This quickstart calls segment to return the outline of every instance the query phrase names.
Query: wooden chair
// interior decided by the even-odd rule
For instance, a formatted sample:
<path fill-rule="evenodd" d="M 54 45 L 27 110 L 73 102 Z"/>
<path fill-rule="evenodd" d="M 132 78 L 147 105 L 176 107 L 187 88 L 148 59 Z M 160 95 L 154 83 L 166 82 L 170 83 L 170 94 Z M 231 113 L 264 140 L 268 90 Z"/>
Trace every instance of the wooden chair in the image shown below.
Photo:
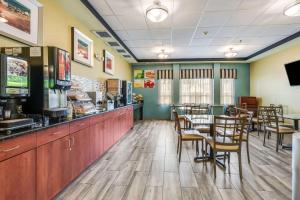
<path fill-rule="evenodd" d="M 177 127 L 178 138 L 177 149 L 177 154 L 179 154 L 179 163 L 181 159 L 182 146 L 182 142 L 185 141 L 195 141 L 197 145 L 196 146 L 196 152 L 197 156 L 199 154 L 199 150 L 198 141 L 201 141 L 202 145 L 202 154 L 203 152 L 203 143 L 205 136 L 201 135 L 197 130 L 182 128 L 179 120 L 178 114 L 176 111 L 173 113 L 175 117 L 175 123 L 177 123 L 176 127 Z"/>
<path fill-rule="evenodd" d="M 240 177 L 242 180 L 241 151 L 241 147 L 243 132 L 246 120 L 246 118 L 240 118 L 224 116 L 215 116 L 214 121 L 214 132 L 213 137 L 210 137 L 206 138 L 206 140 L 205 155 L 206 155 L 207 149 L 207 145 L 210 145 L 213 152 L 214 168 L 214 178 L 216 178 L 216 156 L 218 152 L 223 152 L 224 154 L 224 160 L 225 158 L 226 153 L 231 154 L 229 153 L 236 152 L 238 155 L 239 167 L 239 171 Z M 230 137 L 227 136 L 227 133 L 230 133 Z M 225 134 L 219 134 L 219 132 L 223 132 Z M 230 138 L 232 138 L 237 138 L 234 140 Z"/>
<path fill-rule="evenodd" d="M 257 117 L 253 117 L 252 122 L 253 126 L 256 125 L 257 129 L 257 133 L 259 137 L 260 131 L 262 131 L 263 119 L 262 113 L 263 113 L 265 108 L 268 108 L 268 106 L 259 106 L 257 112 Z"/>
<path fill-rule="evenodd" d="M 203 115 L 203 116 L 211 114 L 211 108 L 209 104 L 201 104 L 198 108 L 198 109 L 193 112 L 197 114 L 198 115 Z M 204 125 L 197 125 L 192 128 L 194 129 L 200 132 L 200 133 L 204 133 L 209 134 L 211 130 L 210 131 L 210 126 Z"/>
<path fill-rule="evenodd" d="M 246 117 L 246 119 L 247 119 L 245 124 L 244 129 L 242 132 L 242 142 L 246 143 L 246 147 L 247 153 L 248 163 L 250 163 L 250 158 L 249 141 L 249 136 L 251 129 L 253 114 L 255 113 L 245 110 L 241 110 L 240 116 L 238 117 Z M 239 134 L 236 134 L 234 138 L 233 136 L 233 140 L 235 140 L 235 141 L 240 139 L 239 136 Z"/>
<path fill-rule="evenodd" d="M 270 108 L 271 106 L 274 110 L 275 108 L 276 113 L 278 117 L 279 126 L 289 127 L 290 128 L 294 128 L 294 125 L 286 122 L 283 117 L 283 107 L 282 105 L 278 105 L 270 104 Z"/>
<path fill-rule="evenodd" d="M 265 146 L 265 139 L 267 134 L 269 133 L 273 133 L 277 134 L 276 147 L 276 152 L 278 152 L 279 146 L 280 145 L 282 145 L 283 137 L 283 136 L 288 134 L 292 134 L 296 131 L 292 128 L 283 126 L 280 126 L 280 124 L 276 110 L 274 107 L 269 107 L 269 108 L 265 110 L 263 120 L 264 118 L 264 126 L 265 128 L 263 145 Z"/>

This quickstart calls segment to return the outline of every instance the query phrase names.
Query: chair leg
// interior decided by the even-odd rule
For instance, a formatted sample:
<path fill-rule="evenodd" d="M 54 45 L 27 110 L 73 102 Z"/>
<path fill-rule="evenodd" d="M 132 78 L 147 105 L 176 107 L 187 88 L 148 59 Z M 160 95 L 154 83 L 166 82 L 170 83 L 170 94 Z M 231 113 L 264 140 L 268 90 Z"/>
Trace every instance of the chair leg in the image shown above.
<path fill-rule="evenodd" d="M 249 146 L 249 141 L 247 139 L 246 144 L 247 148 L 246 146 L 247 150 L 248 163 L 250 163 L 250 159 Z"/>
<path fill-rule="evenodd" d="M 195 141 L 196 145 L 196 154 L 198 157 L 199 153 L 199 142 L 197 141 Z M 194 141 L 193 140 L 193 142 L 194 142 Z"/>
<path fill-rule="evenodd" d="M 258 137 L 260 134 L 261 124 L 260 126 L 258 122 L 257 127 L 257 131 Z"/>
<path fill-rule="evenodd" d="M 264 135 L 263 146 L 265 146 L 266 135 L 267 133 L 265 130 Z"/>
<path fill-rule="evenodd" d="M 179 163 L 181 161 L 181 157 L 182 147 L 182 140 L 180 140 L 179 153 Z"/>
<path fill-rule="evenodd" d="M 180 142 L 179 144 L 180 140 L 180 137 L 178 135 L 177 148 L 177 153 L 178 155 L 179 148 Z"/>
<path fill-rule="evenodd" d="M 216 153 L 214 150 L 213 154 L 213 158 L 214 172 L 214 179 L 216 179 Z"/>
<path fill-rule="evenodd" d="M 276 148 L 276 152 L 278 152 L 279 143 L 280 141 L 279 142 L 280 138 L 280 134 L 278 133 L 277 134 Z"/>
<path fill-rule="evenodd" d="M 203 154 L 204 148 L 203 144 L 204 146 L 204 140 L 201 140 L 201 146 L 202 156 L 205 156 Z"/>
<path fill-rule="evenodd" d="M 241 151 L 239 151 L 238 154 L 239 170 L 240 179 L 242 180 L 242 169 L 241 156 Z"/>
<path fill-rule="evenodd" d="M 230 164 L 230 152 L 228 152 L 228 167 Z"/>

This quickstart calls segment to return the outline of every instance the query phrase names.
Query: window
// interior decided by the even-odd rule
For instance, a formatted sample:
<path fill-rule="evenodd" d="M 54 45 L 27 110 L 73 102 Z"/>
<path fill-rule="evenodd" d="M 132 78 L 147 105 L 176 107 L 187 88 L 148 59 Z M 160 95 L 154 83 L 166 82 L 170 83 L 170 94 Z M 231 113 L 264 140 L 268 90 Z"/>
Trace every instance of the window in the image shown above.
<path fill-rule="evenodd" d="M 172 103 L 172 79 L 162 79 L 158 80 L 158 100 L 159 104 L 164 105 L 168 105 Z"/>
<path fill-rule="evenodd" d="M 236 102 L 234 102 L 235 92 L 235 79 L 221 79 L 220 84 L 221 95 L 220 96 L 221 100 L 221 104 L 228 105 L 232 105 Z"/>
<path fill-rule="evenodd" d="M 184 104 L 185 103 L 207 104 L 212 104 L 213 100 L 213 79 L 181 79 L 180 82 L 180 102 Z"/>

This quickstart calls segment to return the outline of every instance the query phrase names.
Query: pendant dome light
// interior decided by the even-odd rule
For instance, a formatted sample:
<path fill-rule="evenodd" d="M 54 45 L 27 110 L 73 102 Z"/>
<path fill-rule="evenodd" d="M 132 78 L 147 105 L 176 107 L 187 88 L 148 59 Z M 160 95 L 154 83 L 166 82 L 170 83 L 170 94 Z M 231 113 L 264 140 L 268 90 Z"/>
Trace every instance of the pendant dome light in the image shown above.
<path fill-rule="evenodd" d="M 158 58 L 161 59 L 167 59 L 168 58 L 168 54 L 166 54 L 164 49 L 163 48 L 159 54 L 158 53 Z"/>
<path fill-rule="evenodd" d="M 164 21 L 168 16 L 168 9 L 167 7 L 162 5 L 160 1 L 156 0 L 157 1 L 154 1 L 153 5 L 147 8 L 146 13 L 147 18 L 151 21 L 156 23 Z"/>
<path fill-rule="evenodd" d="M 300 2 L 299 0 L 297 1 L 292 4 L 288 6 L 284 9 L 284 15 L 293 17 L 294 16 L 300 16 Z"/>
<path fill-rule="evenodd" d="M 230 58 L 235 57 L 239 54 L 237 52 L 232 49 L 234 48 L 230 48 L 228 52 L 225 52 L 225 57 Z"/>

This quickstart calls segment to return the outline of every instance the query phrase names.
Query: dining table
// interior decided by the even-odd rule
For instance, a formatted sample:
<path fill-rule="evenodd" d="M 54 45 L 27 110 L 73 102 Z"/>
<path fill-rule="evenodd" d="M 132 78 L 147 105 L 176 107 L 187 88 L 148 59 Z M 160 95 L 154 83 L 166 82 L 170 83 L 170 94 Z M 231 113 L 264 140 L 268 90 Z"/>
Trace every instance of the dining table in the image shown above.
<path fill-rule="evenodd" d="M 213 137 L 214 131 L 214 119 L 215 115 L 184 115 L 189 129 L 192 129 L 192 127 L 201 125 L 210 127 L 210 131 L 209 136 L 212 137 Z M 212 160 L 214 157 L 212 147 L 210 147 L 210 149 L 209 153 L 205 156 L 203 156 L 204 151 L 202 154 L 202 156 L 196 155 L 196 157 L 194 157 L 194 161 L 197 162 L 205 161 L 208 160 Z M 217 164 L 223 167 L 224 169 L 226 166 L 224 160 L 224 154 L 218 154 L 217 156 L 216 154 L 217 161 L 216 159 Z M 219 116 L 226 117 L 225 115 L 217 115 Z"/>
<path fill-rule="evenodd" d="M 282 118 L 290 120 L 292 120 L 294 124 L 294 127 L 295 131 L 299 131 L 299 126 L 300 114 L 284 114 L 282 117 Z M 282 144 L 282 148 L 288 150 L 292 150 L 292 145 L 291 143 L 289 144 Z"/>

